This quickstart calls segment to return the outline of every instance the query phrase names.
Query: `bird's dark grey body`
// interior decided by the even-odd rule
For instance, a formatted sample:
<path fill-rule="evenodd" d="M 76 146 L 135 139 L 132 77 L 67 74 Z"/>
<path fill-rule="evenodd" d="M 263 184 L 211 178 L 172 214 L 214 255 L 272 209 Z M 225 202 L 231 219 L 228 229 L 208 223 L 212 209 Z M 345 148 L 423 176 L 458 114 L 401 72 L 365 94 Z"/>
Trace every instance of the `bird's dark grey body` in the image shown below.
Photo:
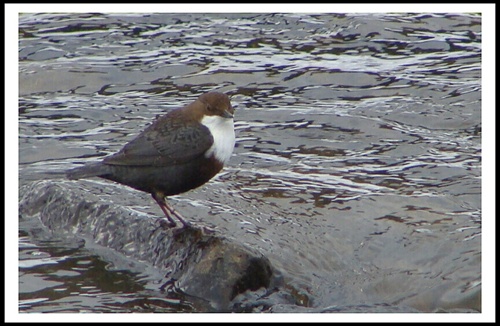
<path fill-rule="evenodd" d="M 164 197 L 179 194 L 201 186 L 217 174 L 228 160 L 234 146 L 234 131 L 232 115 L 234 111 L 227 96 L 221 93 L 212 92 L 200 96 L 196 101 L 185 107 L 174 110 L 156 120 L 132 141 L 127 144 L 117 153 L 105 158 L 100 162 L 89 164 L 69 171 L 67 176 L 71 179 L 76 179 L 96 176 L 117 182 L 145 192 L 151 193 L 171 222 L 170 218 L 162 205 L 164 203 L 167 209 L 173 211 L 164 201 Z"/>

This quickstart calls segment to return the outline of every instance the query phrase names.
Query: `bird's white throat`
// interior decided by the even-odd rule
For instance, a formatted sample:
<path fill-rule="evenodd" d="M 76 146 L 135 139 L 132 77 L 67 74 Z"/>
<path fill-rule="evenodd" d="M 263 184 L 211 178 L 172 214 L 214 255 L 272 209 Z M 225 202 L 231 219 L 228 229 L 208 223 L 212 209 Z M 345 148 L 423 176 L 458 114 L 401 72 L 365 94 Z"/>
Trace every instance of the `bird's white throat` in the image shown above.
<path fill-rule="evenodd" d="M 228 162 L 234 148 L 235 142 L 234 124 L 233 119 L 224 118 L 219 116 L 204 116 L 200 122 L 207 127 L 210 131 L 214 139 L 214 143 L 205 154 L 205 158 L 214 155 L 216 159 L 220 161 L 224 164 Z"/>

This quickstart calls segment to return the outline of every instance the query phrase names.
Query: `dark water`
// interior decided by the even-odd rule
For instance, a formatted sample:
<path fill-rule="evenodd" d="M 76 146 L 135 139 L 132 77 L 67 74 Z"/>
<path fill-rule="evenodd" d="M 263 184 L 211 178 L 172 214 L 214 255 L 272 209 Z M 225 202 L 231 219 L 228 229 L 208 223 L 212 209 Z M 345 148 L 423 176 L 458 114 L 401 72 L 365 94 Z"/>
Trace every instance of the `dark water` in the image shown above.
<path fill-rule="evenodd" d="M 51 174 L 116 152 L 157 115 L 186 104 L 204 92 L 214 90 L 229 93 L 236 108 L 237 147 L 229 165 L 216 179 L 199 189 L 172 199 L 174 206 L 193 221 L 256 248 L 268 257 L 296 290 L 302 308 L 314 311 L 363 311 L 364 307 L 379 307 L 382 312 L 405 306 L 420 311 L 481 311 L 481 15 L 475 14 L 172 14 L 20 14 L 19 19 L 19 173 L 21 186 L 31 181 L 52 178 Z M 154 271 L 136 262 L 85 246 L 80 239 L 59 239 L 34 221 L 20 220 L 19 241 L 20 268 L 19 293 L 20 312 L 137 312 L 198 311 L 195 304 L 159 290 Z M 131 208 L 139 214 L 161 214 L 147 195 L 100 180 L 81 181 L 82 187 L 99 187 L 103 199 Z M 288 311 L 277 305 L 272 311 Z"/>

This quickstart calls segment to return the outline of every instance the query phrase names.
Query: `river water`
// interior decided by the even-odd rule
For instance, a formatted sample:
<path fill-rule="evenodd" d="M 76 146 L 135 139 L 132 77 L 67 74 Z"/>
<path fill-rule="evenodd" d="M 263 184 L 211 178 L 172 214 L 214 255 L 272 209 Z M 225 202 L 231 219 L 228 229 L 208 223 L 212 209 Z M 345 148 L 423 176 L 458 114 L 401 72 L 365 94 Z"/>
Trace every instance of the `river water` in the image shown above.
<path fill-rule="evenodd" d="M 299 299 L 297 309 L 275 303 L 268 311 L 402 311 L 406 309 L 424 312 L 481 311 L 481 16 L 476 14 L 79 14 L 20 14 L 19 19 L 19 185 L 52 177 L 51 172 L 64 170 L 115 153 L 159 114 L 189 103 L 205 91 L 221 91 L 229 94 L 236 109 L 235 122 L 237 145 L 228 167 L 206 186 L 171 199 L 171 203 L 188 219 L 259 250 L 281 271 Z M 155 271 L 139 268 L 125 257 L 111 261 L 77 239 L 62 238 L 47 231 L 38 221 L 19 219 L 19 311 L 24 312 L 144 312 L 197 311 L 197 307 L 182 298 L 169 296 L 159 291 Z M 102 180 L 84 180 L 81 187 L 100 191 L 102 198 L 141 214 L 161 215 L 148 195 Z"/>

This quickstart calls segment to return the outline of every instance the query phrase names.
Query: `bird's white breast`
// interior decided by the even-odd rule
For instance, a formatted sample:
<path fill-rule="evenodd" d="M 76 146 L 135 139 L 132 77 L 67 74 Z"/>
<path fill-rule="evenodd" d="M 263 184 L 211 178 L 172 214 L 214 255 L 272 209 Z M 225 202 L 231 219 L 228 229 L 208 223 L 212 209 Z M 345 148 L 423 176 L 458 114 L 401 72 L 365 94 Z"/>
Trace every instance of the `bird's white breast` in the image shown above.
<path fill-rule="evenodd" d="M 205 158 L 214 155 L 216 159 L 220 161 L 224 164 L 228 162 L 234 148 L 235 142 L 234 124 L 233 119 L 223 118 L 219 116 L 205 116 L 200 122 L 207 127 L 210 131 L 214 139 L 213 145 L 209 148 L 205 154 Z"/>

